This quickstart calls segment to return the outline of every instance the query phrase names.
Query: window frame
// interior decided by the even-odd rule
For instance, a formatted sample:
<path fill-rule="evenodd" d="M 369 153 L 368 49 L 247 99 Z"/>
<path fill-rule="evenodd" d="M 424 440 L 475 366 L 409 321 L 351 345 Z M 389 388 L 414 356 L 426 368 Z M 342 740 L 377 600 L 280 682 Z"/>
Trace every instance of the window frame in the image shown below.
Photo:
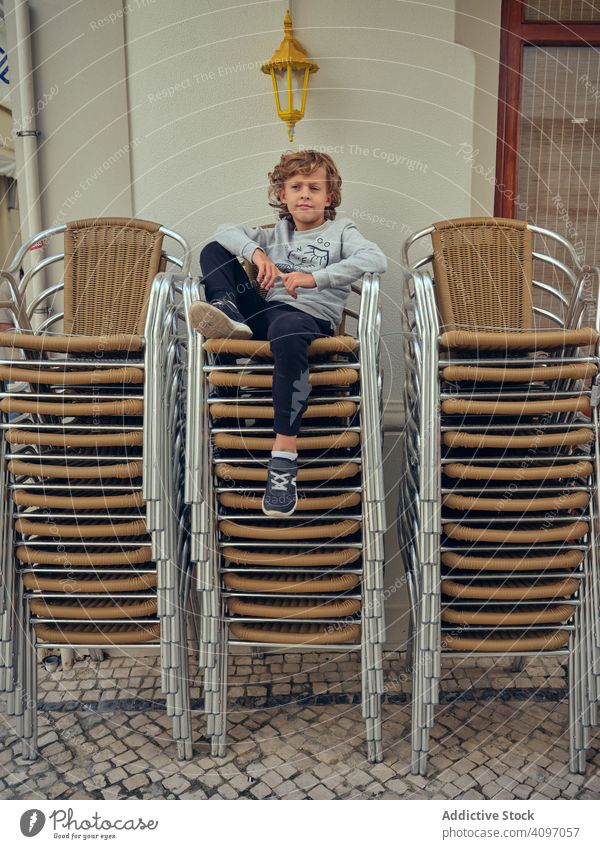
<path fill-rule="evenodd" d="M 520 123 L 523 55 L 525 46 L 600 46 L 600 22 L 556 22 L 525 21 L 525 0 L 502 0 L 497 135 L 496 166 L 496 180 L 494 202 L 494 215 L 514 219 L 518 190 L 519 127 Z"/>

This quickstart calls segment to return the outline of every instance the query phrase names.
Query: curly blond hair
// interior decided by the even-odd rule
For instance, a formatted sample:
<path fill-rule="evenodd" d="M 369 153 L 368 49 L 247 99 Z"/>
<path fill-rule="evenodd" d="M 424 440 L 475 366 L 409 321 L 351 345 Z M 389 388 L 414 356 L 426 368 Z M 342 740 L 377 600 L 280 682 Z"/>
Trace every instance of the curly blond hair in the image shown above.
<path fill-rule="evenodd" d="M 327 190 L 331 195 L 331 204 L 325 208 L 325 220 L 333 220 L 336 216 L 336 208 L 341 204 L 341 191 L 342 179 L 333 160 L 329 155 L 315 150 L 310 149 L 296 152 L 288 151 L 282 154 L 279 162 L 272 171 L 268 173 L 270 184 L 268 192 L 269 205 L 278 210 L 279 218 L 293 219 L 286 204 L 280 201 L 279 192 L 284 186 L 285 181 L 298 173 L 309 175 L 322 166 L 325 170 L 327 182 Z"/>

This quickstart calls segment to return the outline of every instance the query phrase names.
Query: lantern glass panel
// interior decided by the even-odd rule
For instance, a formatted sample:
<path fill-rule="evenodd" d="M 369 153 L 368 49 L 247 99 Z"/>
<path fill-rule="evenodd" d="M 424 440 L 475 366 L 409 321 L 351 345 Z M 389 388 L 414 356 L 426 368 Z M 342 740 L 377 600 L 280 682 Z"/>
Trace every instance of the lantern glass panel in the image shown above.
<path fill-rule="evenodd" d="M 280 111 L 286 112 L 290 107 L 288 101 L 288 83 L 287 68 L 279 67 L 275 69 L 275 79 L 277 88 Z"/>
<path fill-rule="evenodd" d="M 293 104 L 289 105 L 296 110 L 300 110 L 303 98 L 303 92 L 305 77 L 305 69 L 292 69 L 292 86 Z"/>

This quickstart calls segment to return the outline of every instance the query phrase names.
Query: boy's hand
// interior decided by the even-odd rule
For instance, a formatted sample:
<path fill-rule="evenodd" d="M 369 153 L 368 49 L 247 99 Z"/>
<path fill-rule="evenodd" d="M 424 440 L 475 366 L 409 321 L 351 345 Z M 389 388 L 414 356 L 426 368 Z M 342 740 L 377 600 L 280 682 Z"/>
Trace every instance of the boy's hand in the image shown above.
<path fill-rule="evenodd" d="M 262 289 L 268 290 L 274 285 L 275 279 L 282 275 L 279 269 L 262 250 L 257 248 L 252 255 L 252 263 L 257 266 L 258 270 L 257 275 L 257 279 Z"/>
<path fill-rule="evenodd" d="M 296 289 L 300 288 L 316 288 L 316 283 L 311 273 L 293 272 L 291 273 L 280 273 L 280 276 L 288 293 L 294 298 L 298 297 Z"/>

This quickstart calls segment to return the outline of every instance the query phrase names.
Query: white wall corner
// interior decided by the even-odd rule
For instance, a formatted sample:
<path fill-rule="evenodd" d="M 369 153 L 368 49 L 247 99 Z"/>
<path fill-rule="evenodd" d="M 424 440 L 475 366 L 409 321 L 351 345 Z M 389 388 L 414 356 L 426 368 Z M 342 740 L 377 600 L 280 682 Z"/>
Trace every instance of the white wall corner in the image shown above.
<path fill-rule="evenodd" d="M 402 401 L 398 399 L 391 399 L 386 402 L 384 410 L 384 433 L 391 434 L 400 433 L 404 426 L 404 406 Z"/>

